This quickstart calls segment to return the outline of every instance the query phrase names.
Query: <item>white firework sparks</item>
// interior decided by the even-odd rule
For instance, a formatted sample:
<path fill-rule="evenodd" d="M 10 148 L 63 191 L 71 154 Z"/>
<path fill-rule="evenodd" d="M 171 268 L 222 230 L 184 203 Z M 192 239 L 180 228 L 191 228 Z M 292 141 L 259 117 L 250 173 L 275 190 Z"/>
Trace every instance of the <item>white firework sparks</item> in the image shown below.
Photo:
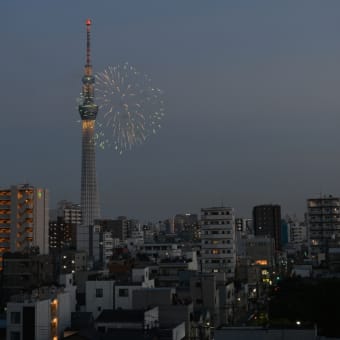
<path fill-rule="evenodd" d="M 96 74 L 95 95 L 100 108 L 97 120 L 95 139 L 96 144 L 101 148 L 112 147 L 120 154 L 138 144 L 142 144 L 150 135 L 156 133 L 161 126 L 160 122 L 164 115 L 164 105 L 162 91 L 152 85 L 151 79 L 148 75 L 140 73 L 131 65 L 126 63 L 122 65 L 110 66 L 102 72 Z"/>

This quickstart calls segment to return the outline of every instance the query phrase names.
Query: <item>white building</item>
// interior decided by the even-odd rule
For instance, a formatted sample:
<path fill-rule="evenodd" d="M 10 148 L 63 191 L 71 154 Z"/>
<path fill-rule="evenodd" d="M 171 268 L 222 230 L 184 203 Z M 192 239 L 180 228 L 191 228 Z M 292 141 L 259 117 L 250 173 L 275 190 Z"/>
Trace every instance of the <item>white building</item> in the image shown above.
<path fill-rule="evenodd" d="M 132 297 L 135 290 L 146 288 L 154 288 L 154 280 L 149 278 L 150 276 L 148 267 L 142 268 L 132 268 L 132 280 L 128 281 L 119 281 L 119 282 L 109 278 L 97 278 L 94 280 L 90 280 L 86 281 L 85 293 L 86 295 L 86 304 L 85 311 L 93 314 L 95 320 L 103 310 L 111 310 L 120 308 L 123 309 L 132 309 L 133 305 Z"/>
<path fill-rule="evenodd" d="M 104 267 L 106 267 L 113 255 L 113 250 L 118 247 L 121 243 L 120 239 L 118 238 L 114 238 L 112 237 L 112 233 L 108 231 L 104 231 L 102 235 L 102 256 Z"/>
<path fill-rule="evenodd" d="M 140 230 L 133 230 L 130 237 L 126 239 L 125 239 L 124 243 L 127 247 L 129 251 L 132 255 L 135 255 L 138 251 L 140 247 L 144 244 L 144 232 Z"/>
<path fill-rule="evenodd" d="M 86 312 L 91 312 L 94 318 L 98 317 L 102 311 L 106 309 L 109 310 L 115 309 L 115 280 L 94 280 L 92 281 L 86 281 Z"/>
<path fill-rule="evenodd" d="M 115 308 L 129 309 L 133 309 L 133 292 L 145 288 L 154 288 L 154 280 L 150 278 L 150 272 L 148 267 L 141 268 L 132 268 L 132 282 L 117 282 L 115 286 Z"/>
<path fill-rule="evenodd" d="M 0 267 L 2 260 L 2 254 L 5 252 L 21 252 L 26 251 L 33 247 L 39 248 L 40 254 L 49 254 L 49 244 L 48 233 L 49 229 L 48 202 L 48 193 L 46 189 L 38 188 L 25 184 L 23 185 L 11 186 L 11 189 L 0 189 Z"/>
<path fill-rule="evenodd" d="M 80 224 L 81 222 L 81 210 L 80 205 L 69 201 L 63 200 L 58 202 L 58 216 L 62 216 L 65 222 L 65 223 Z"/>
<path fill-rule="evenodd" d="M 233 208 L 227 207 L 214 207 L 201 209 L 201 254 L 202 272 L 213 272 L 217 273 L 219 272 L 226 273 L 227 277 L 230 278 L 234 277 L 236 261 L 235 240 L 235 220 Z"/>
<path fill-rule="evenodd" d="M 155 259 L 166 258 L 181 257 L 182 253 L 181 245 L 172 243 L 144 243 L 144 245 L 141 245 L 139 251 L 140 253 L 148 255 L 155 258 Z"/>
<path fill-rule="evenodd" d="M 13 297 L 15 301 L 7 303 L 7 323 L 6 340 L 22 340 L 26 339 L 33 340 L 55 340 L 62 339 L 64 330 L 71 326 L 71 308 L 70 293 L 63 291 L 56 291 L 56 289 L 46 288 L 41 288 L 29 296 L 25 296 L 21 295 Z"/>

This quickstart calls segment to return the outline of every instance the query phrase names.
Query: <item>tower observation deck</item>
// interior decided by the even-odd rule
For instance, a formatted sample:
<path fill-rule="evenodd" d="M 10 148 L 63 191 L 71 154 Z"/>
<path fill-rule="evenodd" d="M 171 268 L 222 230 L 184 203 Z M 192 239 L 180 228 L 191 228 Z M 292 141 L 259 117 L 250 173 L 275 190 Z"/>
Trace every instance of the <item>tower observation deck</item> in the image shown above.
<path fill-rule="evenodd" d="M 98 106 L 94 102 L 94 88 L 95 78 L 93 74 L 91 62 L 90 33 L 92 23 L 90 19 L 86 19 L 86 63 L 84 69 L 84 75 L 82 78 L 82 102 L 79 106 L 79 110 L 82 126 L 82 152 L 81 175 L 81 204 L 82 222 L 77 231 L 77 250 L 86 250 L 90 258 L 96 257 L 94 250 L 96 247 L 93 227 L 95 219 L 100 218 L 96 171 L 94 133 L 95 127 L 95 122 L 98 110 Z"/>

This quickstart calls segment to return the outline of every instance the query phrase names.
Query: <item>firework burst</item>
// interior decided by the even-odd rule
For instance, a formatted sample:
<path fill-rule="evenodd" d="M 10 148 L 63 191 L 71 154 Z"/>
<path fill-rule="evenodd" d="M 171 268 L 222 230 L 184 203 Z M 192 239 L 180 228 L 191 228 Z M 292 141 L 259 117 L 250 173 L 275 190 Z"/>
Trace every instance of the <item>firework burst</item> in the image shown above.
<path fill-rule="evenodd" d="M 96 127 L 95 142 L 100 148 L 112 147 L 121 154 L 125 151 L 130 150 L 136 145 L 141 144 L 152 134 L 155 134 L 161 126 L 160 123 L 164 114 L 164 104 L 161 90 L 153 86 L 151 78 L 147 75 L 139 72 L 132 65 L 126 64 L 114 66 L 110 66 L 102 72 L 96 74 L 96 82 L 95 86 L 96 94 L 96 99 L 99 105 L 100 110 L 98 115 Z"/>

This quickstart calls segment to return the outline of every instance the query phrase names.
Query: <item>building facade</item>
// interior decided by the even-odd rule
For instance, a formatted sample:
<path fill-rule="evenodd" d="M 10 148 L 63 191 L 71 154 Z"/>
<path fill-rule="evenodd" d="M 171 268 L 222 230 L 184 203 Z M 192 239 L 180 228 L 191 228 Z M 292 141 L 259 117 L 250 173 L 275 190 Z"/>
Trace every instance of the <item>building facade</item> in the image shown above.
<path fill-rule="evenodd" d="M 268 205 L 261 205 L 253 207 L 253 220 L 254 234 L 257 236 L 268 236 L 274 238 L 275 242 L 275 249 L 280 251 L 281 247 L 281 207 L 278 205 L 274 205 L 270 204 Z"/>
<path fill-rule="evenodd" d="M 235 224 L 234 209 L 229 207 L 214 207 L 201 209 L 201 266 L 202 272 L 219 272 L 226 273 L 227 277 L 231 278 L 234 277 L 236 261 L 235 238 Z"/>
<path fill-rule="evenodd" d="M 76 249 L 77 244 L 76 239 L 78 226 L 81 224 L 81 210 L 80 205 L 64 200 L 59 202 L 58 203 L 58 208 L 54 210 L 52 214 L 50 212 L 49 233 L 49 246 L 50 250 L 54 253 L 58 253 L 64 249 Z"/>
<path fill-rule="evenodd" d="M 62 339 L 64 331 L 66 328 L 71 326 L 71 301 L 69 292 L 57 291 L 46 288 L 33 292 L 31 296 L 20 295 L 16 297 L 13 297 L 13 301 L 7 304 L 7 320 L 8 320 L 6 332 L 7 333 L 6 340 L 55 340 Z"/>
<path fill-rule="evenodd" d="M 308 226 L 307 230 L 309 241 L 309 251 L 312 258 L 317 258 L 319 254 L 326 254 L 331 247 L 340 247 L 340 198 L 329 195 L 318 198 L 311 198 L 307 200 L 307 224 Z"/>
<path fill-rule="evenodd" d="M 0 189 L 0 268 L 2 261 L 2 257 L 5 252 L 28 252 L 34 247 L 39 254 L 49 254 L 48 239 L 49 228 L 48 225 L 49 218 L 48 213 L 48 193 L 46 189 L 33 187 L 27 184 L 12 186 L 8 189 Z"/>

